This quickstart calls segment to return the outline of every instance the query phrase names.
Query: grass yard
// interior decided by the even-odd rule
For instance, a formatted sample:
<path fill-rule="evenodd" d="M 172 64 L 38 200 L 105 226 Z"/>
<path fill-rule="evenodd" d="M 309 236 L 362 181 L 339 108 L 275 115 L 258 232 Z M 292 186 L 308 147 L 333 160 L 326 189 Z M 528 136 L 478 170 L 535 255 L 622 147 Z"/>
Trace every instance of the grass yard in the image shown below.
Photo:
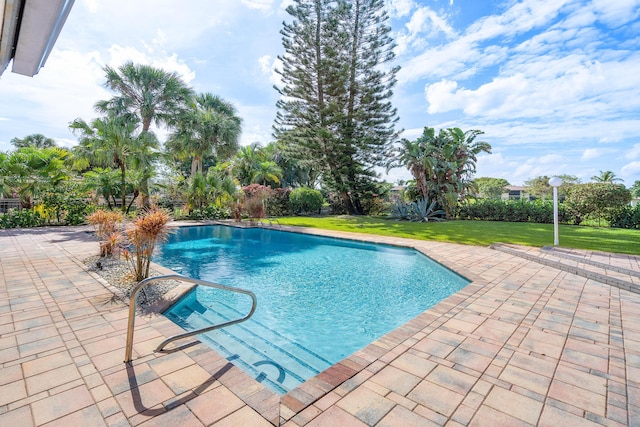
<path fill-rule="evenodd" d="M 335 216 L 326 217 L 293 217 L 279 218 L 279 223 L 286 225 L 365 233 L 425 240 L 431 240 L 464 244 L 488 246 L 493 243 L 508 243 L 539 247 L 553 244 L 553 224 L 493 222 L 489 221 L 455 221 L 420 223 L 404 222 L 373 217 Z M 633 230 L 593 227 L 560 225 L 559 232 L 560 246 L 571 248 L 640 255 L 640 230 Z"/>

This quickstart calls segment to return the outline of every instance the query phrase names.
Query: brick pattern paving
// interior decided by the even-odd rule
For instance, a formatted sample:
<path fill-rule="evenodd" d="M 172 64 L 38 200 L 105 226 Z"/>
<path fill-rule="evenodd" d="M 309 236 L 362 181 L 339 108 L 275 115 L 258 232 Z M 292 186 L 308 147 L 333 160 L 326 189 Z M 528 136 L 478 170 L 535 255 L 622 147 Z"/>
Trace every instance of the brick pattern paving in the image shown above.
<path fill-rule="evenodd" d="M 123 364 L 127 309 L 105 282 L 88 272 L 79 260 L 98 251 L 96 242 L 80 228 L 0 231 L 0 426 L 134 425 L 308 426 L 477 426 L 640 425 L 640 295 L 504 253 L 476 247 L 368 236 L 368 240 L 413 246 L 474 281 L 471 285 L 282 397 L 272 393 L 204 345 L 187 341 L 183 347 L 161 354 L 152 353 L 159 340 L 179 332 L 179 328 L 161 316 L 150 314 L 137 316 L 133 364 Z M 576 255 L 638 271 L 638 258 L 576 251 Z M 356 239 L 365 238 L 359 234 L 330 233 Z M 329 232 L 306 230 L 318 234 Z"/>

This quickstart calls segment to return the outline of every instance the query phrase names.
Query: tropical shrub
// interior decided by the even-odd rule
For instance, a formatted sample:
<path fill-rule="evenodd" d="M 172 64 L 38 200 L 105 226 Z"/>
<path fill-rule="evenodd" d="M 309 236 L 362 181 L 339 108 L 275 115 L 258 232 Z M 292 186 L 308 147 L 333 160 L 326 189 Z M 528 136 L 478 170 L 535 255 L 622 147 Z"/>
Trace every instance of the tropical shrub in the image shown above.
<path fill-rule="evenodd" d="M 389 204 L 384 202 L 383 198 L 375 195 L 371 197 L 363 197 L 361 200 L 362 208 L 365 215 L 380 215 L 384 213 L 389 211 Z"/>
<path fill-rule="evenodd" d="M 347 213 L 347 209 L 343 199 L 340 194 L 333 192 L 327 192 L 326 195 L 326 199 L 329 206 L 330 213 L 335 215 Z"/>
<path fill-rule="evenodd" d="M 5 214 L 0 213 L 0 229 L 19 228 L 24 228 L 37 227 L 42 225 L 45 223 L 45 219 L 36 211 L 31 209 L 23 209 L 21 210 L 11 210 Z"/>
<path fill-rule="evenodd" d="M 231 209 L 227 207 L 220 207 L 211 205 L 201 208 L 203 209 L 195 209 L 193 210 L 183 217 L 184 219 L 201 220 L 216 220 L 227 219 L 231 218 Z"/>
<path fill-rule="evenodd" d="M 271 191 L 270 187 L 265 186 L 258 184 L 251 184 L 242 188 L 244 195 L 244 201 L 243 205 L 245 214 L 250 218 L 255 219 L 260 219 L 266 216 L 265 200 L 269 197 Z"/>
<path fill-rule="evenodd" d="M 301 213 L 320 212 L 324 199 L 319 191 L 312 188 L 304 187 L 294 189 L 289 196 L 289 202 L 294 213 Z"/>
<path fill-rule="evenodd" d="M 267 215 L 271 216 L 285 216 L 293 214 L 289 201 L 291 190 L 290 188 L 276 188 L 271 190 L 266 202 Z"/>
<path fill-rule="evenodd" d="M 612 214 L 611 218 L 609 220 L 611 227 L 615 228 L 636 229 L 640 229 L 640 203 L 634 207 L 629 206 L 625 206 L 625 207 Z"/>
<path fill-rule="evenodd" d="M 266 211 L 264 203 L 264 199 L 254 196 L 245 200 L 244 207 L 246 213 L 250 219 L 255 220 L 259 220 L 266 217 Z"/>
<path fill-rule="evenodd" d="M 48 222 L 55 222 L 56 224 L 71 225 L 76 225 L 84 223 L 87 216 L 93 208 L 77 189 L 74 185 L 69 184 L 52 187 L 49 191 L 45 192 L 39 200 L 42 206 L 47 213 L 47 218 Z"/>
<path fill-rule="evenodd" d="M 574 218 L 574 222 L 577 226 L 586 218 L 604 219 L 608 220 L 627 205 L 631 200 L 631 192 L 622 185 L 610 183 L 589 183 L 574 185 L 567 189 L 567 195 L 565 200 L 565 204 L 568 210 Z"/>
<path fill-rule="evenodd" d="M 125 257 L 130 263 L 135 276 L 136 281 L 140 281 L 148 277 L 151 259 L 156 243 L 159 241 L 165 240 L 169 232 L 167 225 L 171 218 L 167 212 L 161 209 L 155 208 L 145 212 L 133 221 L 126 229 L 125 233 L 129 247 L 124 251 Z"/>
<path fill-rule="evenodd" d="M 96 236 L 97 236 L 100 241 L 100 257 L 113 255 L 114 251 L 124 240 L 124 236 L 121 230 L 124 219 L 123 214 L 119 211 L 113 211 L 97 210 L 86 218 L 88 222 L 94 226 Z"/>

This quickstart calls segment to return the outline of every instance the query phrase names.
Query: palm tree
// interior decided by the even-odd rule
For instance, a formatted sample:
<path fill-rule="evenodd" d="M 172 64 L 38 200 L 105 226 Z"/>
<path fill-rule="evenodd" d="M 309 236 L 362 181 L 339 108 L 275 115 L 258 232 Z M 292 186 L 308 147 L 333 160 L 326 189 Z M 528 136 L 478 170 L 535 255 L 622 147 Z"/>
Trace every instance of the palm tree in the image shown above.
<path fill-rule="evenodd" d="M 247 146 L 241 147 L 236 156 L 233 162 L 233 173 L 239 180 L 242 186 L 249 185 L 252 181 L 254 175 L 259 168 L 260 163 L 266 160 L 262 152 L 261 146 L 257 141 Z"/>
<path fill-rule="evenodd" d="M 206 178 L 208 188 L 208 192 L 211 196 L 212 202 L 219 206 L 223 205 L 224 203 L 232 200 L 237 191 L 238 181 L 224 171 L 213 168 L 210 168 Z"/>
<path fill-rule="evenodd" d="M 102 196 L 107 203 L 108 208 L 111 210 L 115 202 L 115 197 L 120 191 L 119 185 L 117 183 L 119 176 L 119 171 L 109 168 L 99 168 L 99 167 L 83 174 L 83 186 L 85 190 L 94 191 L 96 198 Z"/>
<path fill-rule="evenodd" d="M 271 142 L 261 150 L 265 155 L 265 159 L 273 161 L 279 166 L 282 171 L 280 179 L 282 187 L 307 187 L 314 188 L 317 181 L 320 175 L 320 172 L 307 163 L 293 158 L 286 150 L 281 143 L 275 142 Z"/>
<path fill-rule="evenodd" d="M 436 136 L 435 129 L 425 126 L 422 136 L 413 142 L 403 139 L 394 156 L 389 163 L 388 168 L 403 166 L 407 167 L 414 177 L 418 189 L 424 199 L 437 200 L 441 207 L 445 210 L 447 217 L 450 217 L 459 198 L 465 195 L 472 185 L 472 178 L 476 170 L 477 156 L 482 152 L 490 153 L 491 147 L 487 142 L 476 141 L 476 137 L 484 132 L 476 130 L 464 132 L 458 128 L 441 129 Z"/>
<path fill-rule="evenodd" d="M 31 147 L 38 148 L 49 148 L 57 146 L 54 140 L 45 136 L 41 134 L 32 134 L 22 138 L 14 138 L 10 141 L 12 145 L 17 148 Z"/>
<path fill-rule="evenodd" d="M 19 195 L 21 204 L 24 208 L 31 208 L 33 204 L 33 199 L 44 187 L 56 185 L 69 178 L 66 168 L 66 161 L 72 153 L 59 147 L 39 148 L 27 146 L 0 157 L 0 177 L 0 189 L 4 192 L 12 191 Z"/>
<path fill-rule="evenodd" d="M 134 133 L 137 127 L 137 122 L 128 117 L 110 115 L 104 118 L 98 118 L 89 123 L 81 119 L 74 120 L 70 126 L 71 130 L 79 136 L 79 144 L 74 148 L 74 152 L 81 165 L 85 167 L 91 165 L 117 168 L 120 172 L 120 183 L 122 210 L 126 211 L 126 173 L 130 163 L 129 156 L 136 151 L 137 142 Z"/>
<path fill-rule="evenodd" d="M 454 148 L 452 161 L 458 166 L 455 173 L 457 180 L 458 193 L 463 197 L 472 184 L 473 175 L 476 173 L 477 156 L 481 153 L 491 153 L 491 145 L 483 141 L 476 141 L 477 136 L 485 133 L 478 130 L 471 130 L 464 132 L 458 128 L 451 128 L 447 130 L 453 148 Z"/>
<path fill-rule="evenodd" d="M 168 72 L 148 65 L 136 64 L 130 61 L 115 69 L 105 65 L 106 81 L 105 86 L 115 91 L 118 95 L 107 101 L 100 101 L 95 106 L 98 112 L 120 115 L 127 113 L 135 114 L 139 119 L 142 125 L 141 134 L 148 133 L 152 122 L 158 126 L 174 124 L 192 95 L 192 91 L 175 72 Z M 144 179 L 141 184 L 144 206 L 149 206 L 149 196 L 148 179 Z"/>
<path fill-rule="evenodd" d="M 140 119 L 142 126 L 142 132 L 148 132 L 152 121 L 158 126 L 173 123 L 192 95 L 192 91 L 175 72 L 171 73 L 148 65 L 136 64 L 130 61 L 120 66 L 117 70 L 108 66 L 103 67 L 107 78 L 105 86 L 113 90 L 118 94 L 109 101 L 101 101 L 96 104 L 96 108 L 99 112 L 118 111 L 126 111 L 136 114 Z"/>
<path fill-rule="evenodd" d="M 9 179 L 6 167 L 7 167 L 8 156 L 9 155 L 3 152 L 0 152 L 0 197 L 4 196 L 8 193 L 9 187 L 9 182 L 8 184 Z"/>
<path fill-rule="evenodd" d="M 166 146 L 168 150 L 173 152 L 177 157 L 192 157 L 191 176 L 193 179 L 199 172 L 203 174 L 203 156 L 214 154 L 218 160 L 225 160 L 229 158 L 237 151 L 242 121 L 238 116 L 234 106 L 220 97 L 209 93 L 204 93 L 196 96 L 189 103 L 188 107 L 177 121 L 177 130 L 171 134 Z"/>
<path fill-rule="evenodd" d="M 405 138 L 400 141 L 400 145 L 396 150 L 396 154 L 387 167 L 388 170 L 394 167 L 403 166 L 407 168 L 415 179 L 416 186 L 424 199 L 429 199 L 429 191 L 428 176 L 427 169 L 433 169 L 430 163 L 429 157 L 435 146 L 435 129 L 427 127 L 425 127 L 422 136 L 414 141 L 411 141 Z"/>
<path fill-rule="evenodd" d="M 252 183 L 259 183 L 266 186 L 268 182 L 273 183 L 276 185 L 280 185 L 280 180 L 282 177 L 282 170 L 275 162 L 271 161 L 264 161 L 259 163 L 257 168 L 254 172 L 252 178 Z"/>
<path fill-rule="evenodd" d="M 600 171 L 600 175 L 594 175 L 591 179 L 594 181 L 598 183 L 610 183 L 623 182 L 624 180 L 620 178 L 616 177 L 615 173 L 611 171 Z"/>

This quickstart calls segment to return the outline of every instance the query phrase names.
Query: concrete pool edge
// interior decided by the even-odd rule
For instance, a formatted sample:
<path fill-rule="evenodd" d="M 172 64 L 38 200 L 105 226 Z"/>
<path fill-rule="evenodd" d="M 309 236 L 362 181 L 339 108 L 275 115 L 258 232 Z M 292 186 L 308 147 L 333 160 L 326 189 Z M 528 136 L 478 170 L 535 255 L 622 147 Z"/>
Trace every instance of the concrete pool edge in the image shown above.
<path fill-rule="evenodd" d="M 466 268 L 440 256 L 425 246 L 426 241 L 358 233 L 342 232 L 294 226 L 266 226 L 260 223 L 253 224 L 224 221 L 188 222 L 172 222 L 171 228 L 221 225 L 242 228 L 265 228 L 279 231 L 298 233 L 358 242 L 374 243 L 413 249 L 419 252 L 469 281 L 466 286 L 415 317 L 311 378 L 292 390 L 282 395 L 272 391 L 239 368 L 241 375 L 246 377 L 244 383 L 251 380 L 260 389 L 258 393 L 261 399 L 244 400 L 247 404 L 275 425 L 279 425 L 288 421 L 333 391 L 342 388 L 346 393 L 351 388 L 355 388 L 376 372 L 375 361 L 384 362 L 386 358 L 394 356 L 397 350 L 402 348 L 402 343 L 419 331 L 428 328 L 430 324 L 448 311 L 452 302 L 458 300 L 462 301 L 474 294 L 482 287 L 480 277 Z M 192 289 L 192 285 L 182 285 L 175 288 L 158 304 L 154 308 L 161 314 Z M 272 405 L 265 405 L 265 401 L 273 401 L 275 397 L 279 400 L 278 409 L 281 424 L 276 424 L 268 417 L 274 413 Z M 159 264 L 153 263 L 152 268 L 162 274 L 180 274 Z M 212 352 L 221 357 L 214 349 L 208 347 Z M 226 385 L 234 392 L 233 384 Z"/>

